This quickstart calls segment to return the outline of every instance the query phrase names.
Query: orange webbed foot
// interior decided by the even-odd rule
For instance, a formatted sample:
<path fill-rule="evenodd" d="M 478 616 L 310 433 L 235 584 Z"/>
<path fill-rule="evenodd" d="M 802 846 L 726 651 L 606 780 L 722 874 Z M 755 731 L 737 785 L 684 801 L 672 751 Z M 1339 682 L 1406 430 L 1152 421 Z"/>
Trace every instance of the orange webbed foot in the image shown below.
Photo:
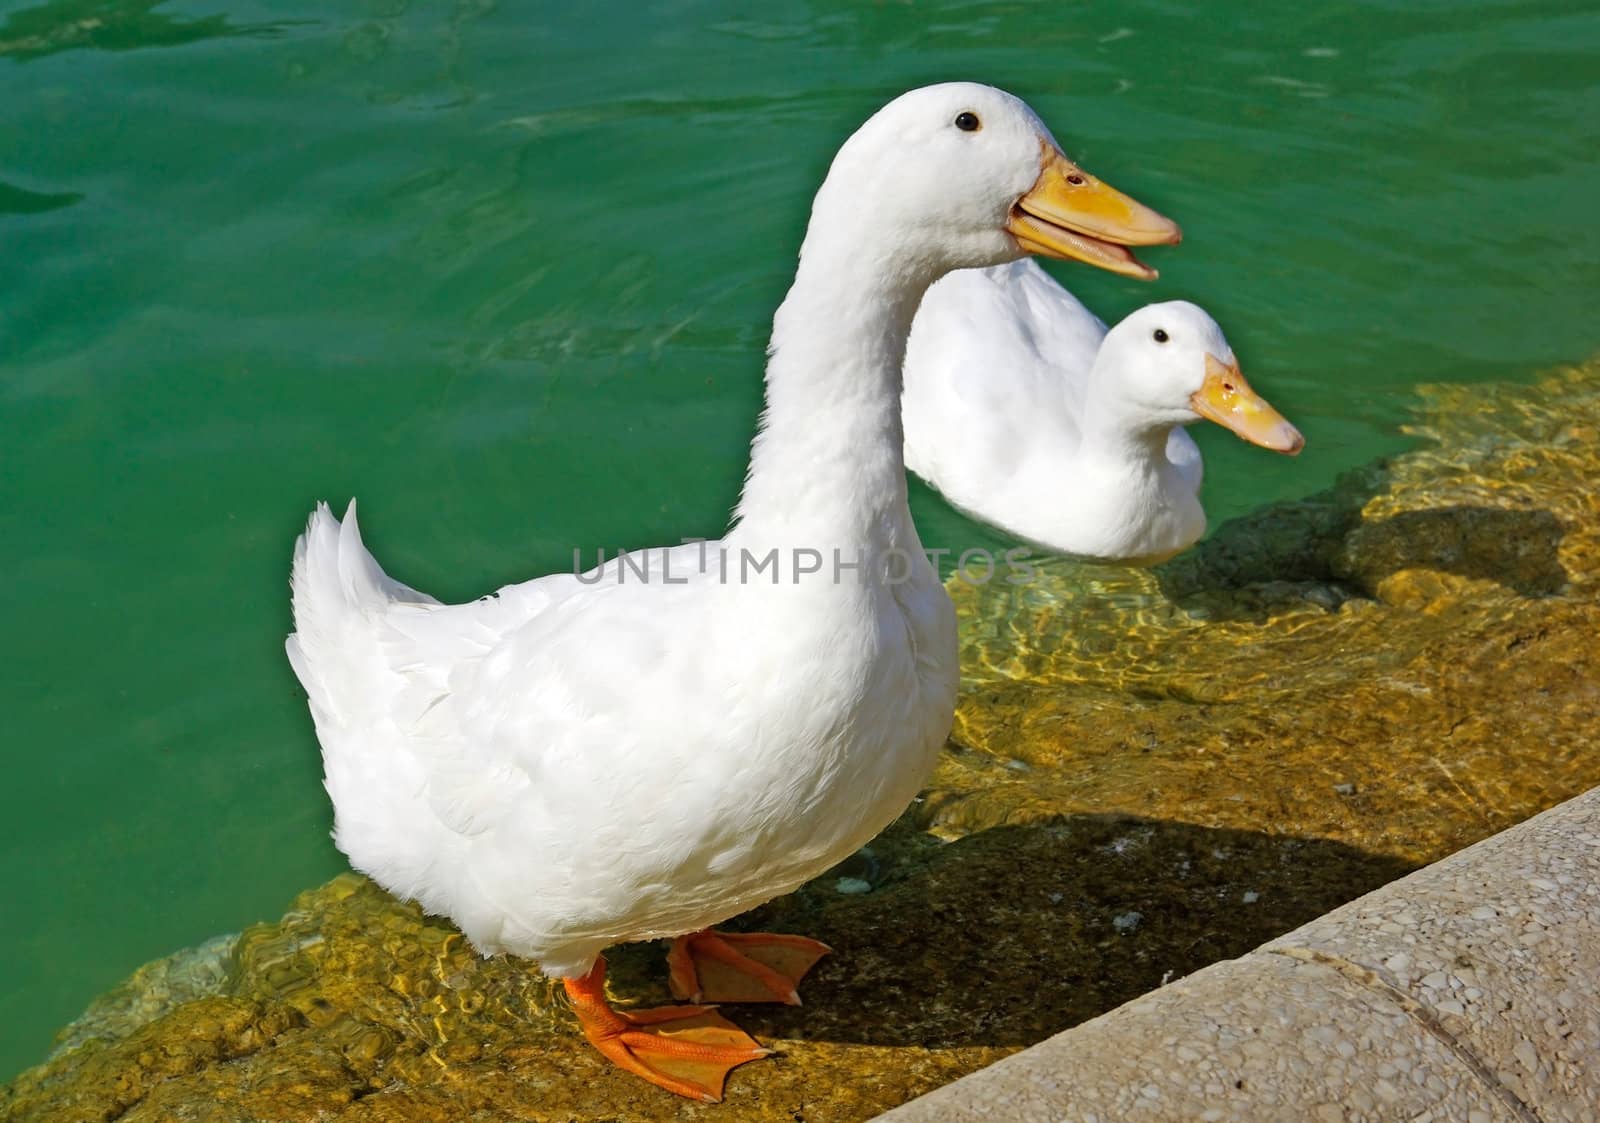
<path fill-rule="evenodd" d="M 604 995 L 605 963 L 601 958 L 585 977 L 562 980 L 587 1039 L 606 1057 L 620 1067 L 675 1094 L 708 1102 L 720 1102 L 727 1073 L 734 1067 L 772 1053 L 707 1006 L 684 1006 L 622 1011 L 611 1008 Z"/>
<path fill-rule="evenodd" d="M 780 1002 L 791 1005 L 802 1004 L 796 988 L 802 978 L 830 949 L 827 945 L 804 937 L 766 933 L 722 933 L 706 930 L 677 938 L 668 953 L 669 983 L 674 997 L 694 1002 Z"/>

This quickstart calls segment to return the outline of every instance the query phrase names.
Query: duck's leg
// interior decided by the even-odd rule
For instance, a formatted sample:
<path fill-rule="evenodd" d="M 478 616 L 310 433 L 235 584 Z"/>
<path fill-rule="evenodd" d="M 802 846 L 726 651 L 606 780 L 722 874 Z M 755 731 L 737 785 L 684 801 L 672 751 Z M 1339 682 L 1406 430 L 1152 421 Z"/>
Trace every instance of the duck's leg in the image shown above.
<path fill-rule="evenodd" d="M 805 937 L 767 933 L 722 933 L 706 930 L 677 938 L 668 952 L 669 982 L 674 997 L 694 1002 L 780 1002 L 791 1005 L 801 1005 L 796 984 L 832 948 Z"/>
<path fill-rule="evenodd" d="M 601 958 L 586 976 L 562 980 L 587 1039 L 614 1064 L 673 1093 L 708 1102 L 720 1102 L 726 1075 L 735 1066 L 772 1053 L 707 1006 L 682 1006 L 623 1011 L 613 1010 L 604 994 L 605 961 Z"/>

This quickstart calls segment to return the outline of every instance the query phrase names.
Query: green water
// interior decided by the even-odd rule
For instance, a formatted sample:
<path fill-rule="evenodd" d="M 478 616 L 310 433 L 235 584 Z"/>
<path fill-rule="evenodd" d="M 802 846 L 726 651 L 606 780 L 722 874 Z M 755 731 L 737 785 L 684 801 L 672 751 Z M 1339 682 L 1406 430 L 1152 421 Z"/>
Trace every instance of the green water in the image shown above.
<path fill-rule="evenodd" d="M 770 314 L 787 284 L 810 196 L 836 144 L 877 105 L 905 87 L 958 76 L 994 82 L 1026 96 L 1088 168 L 1183 222 L 1185 246 L 1147 255 L 1165 274 L 1154 288 L 1070 267 L 1056 272 L 1108 317 L 1151 299 L 1197 298 L 1219 317 L 1253 381 L 1305 431 L 1309 450 L 1291 462 L 1202 431 L 1214 518 L 1324 487 L 1339 471 L 1405 445 L 1399 427 L 1415 382 L 1506 378 L 1595 347 L 1600 21 L 1576 3 L 1336 4 L 1268 15 L 1253 4 L 828 3 L 659 5 L 653 12 L 585 5 L 67 1 L 0 7 L 0 538 L 8 645 L 0 849 L 0 1077 L 43 1056 L 52 1030 L 139 962 L 279 911 L 288 896 L 339 869 L 308 716 L 282 656 L 289 544 L 314 499 L 360 495 L 369 542 L 393 574 L 449 599 L 571 563 L 572 548 L 653 544 L 721 531 L 744 467 Z M 919 489 L 915 514 L 928 542 L 959 547 L 997 542 Z"/>

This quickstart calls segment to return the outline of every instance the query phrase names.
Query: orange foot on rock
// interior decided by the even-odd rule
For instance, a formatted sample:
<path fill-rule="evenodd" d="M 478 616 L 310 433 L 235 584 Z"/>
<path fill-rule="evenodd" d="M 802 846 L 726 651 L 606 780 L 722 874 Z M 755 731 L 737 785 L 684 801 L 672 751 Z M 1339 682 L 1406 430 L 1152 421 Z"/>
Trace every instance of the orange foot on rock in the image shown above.
<path fill-rule="evenodd" d="M 694 1002 L 779 1002 L 800 1006 L 797 984 L 817 961 L 832 950 L 827 945 L 804 937 L 764 933 L 721 933 L 706 930 L 677 938 L 668 953 L 669 983 L 674 997 Z"/>
<path fill-rule="evenodd" d="M 705 1005 L 618 1011 L 609 1006 L 604 993 L 605 961 L 600 958 L 585 977 L 562 980 L 587 1039 L 614 1064 L 673 1093 L 708 1102 L 720 1102 L 727 1073 L 742 1063 L 768 1056 L 773 1051 L 760 1046 L 756 1041 Z"/>

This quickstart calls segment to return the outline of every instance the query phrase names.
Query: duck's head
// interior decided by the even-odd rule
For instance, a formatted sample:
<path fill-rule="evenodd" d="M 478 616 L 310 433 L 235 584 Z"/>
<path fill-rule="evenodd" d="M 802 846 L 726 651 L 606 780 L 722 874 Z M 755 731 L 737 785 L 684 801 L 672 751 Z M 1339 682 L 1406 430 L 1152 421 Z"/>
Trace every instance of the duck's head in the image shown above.
<path fill-rule="evenodd" d="M 1106 334 L 1095 365 L 1096 383 L 1125 403 L 1125 408 L 1153 425 L 1187 424 L 1204 418 L 1215 422 L 1255 445 L 1293 455 L 1305 445 L 1301 433 L 1251 388 L 1219 326 L 1204 310 L 1189 302 L 1175 301 L 1149 305 L 1129 315 Z"/>
<path fill-rule="evenodd" d="M 936 272 L 997 264 L 1031 253 L 1084 262 L 1122 274 L 1151 280 L 1157 274 L 1122 247 L 1177 243 L 1182 235 L 1175 223 L 1103 183 L 1068 159 L 1041 121 L 1024 102 L 998 89 L 972 83 L 951 83 L 915 89 L 895 99 L 868 120 L 839 150 L 813 211 L 843 236 L 859 239 L 861 251 L 928 266 Z"/>

